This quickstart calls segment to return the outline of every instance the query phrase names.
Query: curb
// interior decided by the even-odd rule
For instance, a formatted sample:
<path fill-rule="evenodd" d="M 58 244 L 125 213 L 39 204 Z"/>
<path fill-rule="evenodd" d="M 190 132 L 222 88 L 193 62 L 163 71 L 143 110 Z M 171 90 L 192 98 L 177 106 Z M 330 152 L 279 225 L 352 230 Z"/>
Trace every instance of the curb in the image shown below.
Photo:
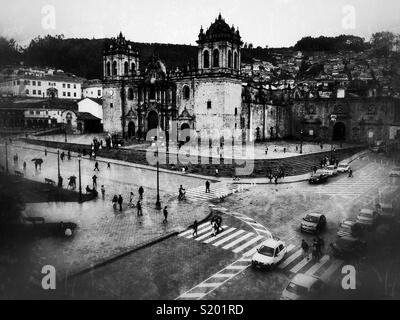
<path fill-rule="evenodd" d="M 123 252 L 110 257 L 89 267 L 85 267 L 78 271 L 68 276 L 61 278 L 60 282 L 65 281 L 88 272 L 99 268 L 115 261 L 142 249 L 149 247 L 155 244 L 163 241 L 177 235 L 184 230 L 188 230 L 192 227 L 190 226 L 182 230 L 176 230 L 164 235 L 148 241 L 134 247 L 130 249 L 128 249 Z M 198 223 L 202 223 L 208 220 L 212 214 L 211 212 Z M 180 229 L 180 227 L 176 227 L 175 229 Z"/>
<path fill-rule="evenodd" d="M 172 237 L 182 232 L 177 230 L 171 232 L 167 234 L 143 243 L 132 248 L 128 249 L 123 252 L 110 257 L 89 267 L 85 267 L 80 270 L 75 272 L 72 274 L 60 279 L 60 282 L 66 281 L 77 276 L 84 274 L 88 272 L 99 268 L 113 262 L 130 254 L 155 244 Z"/>

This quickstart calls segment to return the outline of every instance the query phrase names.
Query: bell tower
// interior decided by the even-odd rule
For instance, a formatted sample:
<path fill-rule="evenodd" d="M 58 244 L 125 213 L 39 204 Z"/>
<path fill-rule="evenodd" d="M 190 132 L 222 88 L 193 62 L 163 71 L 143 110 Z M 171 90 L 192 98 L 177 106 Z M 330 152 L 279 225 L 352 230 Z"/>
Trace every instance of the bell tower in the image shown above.
<path fill-rule="evenodd" d="M 243 43 L 238 29 L 233 26 L 231 27 L 227 24 L 220 14 L 219 15 L 207 30 L 205 33 L 202 27 L 201 27 L 198 41 L 197 39 L 198 47 L 198 69 L 205 73 L 217 71 L 229 71 L 236 74 L 240 74 L 241 52 L 241 47 Z"/>

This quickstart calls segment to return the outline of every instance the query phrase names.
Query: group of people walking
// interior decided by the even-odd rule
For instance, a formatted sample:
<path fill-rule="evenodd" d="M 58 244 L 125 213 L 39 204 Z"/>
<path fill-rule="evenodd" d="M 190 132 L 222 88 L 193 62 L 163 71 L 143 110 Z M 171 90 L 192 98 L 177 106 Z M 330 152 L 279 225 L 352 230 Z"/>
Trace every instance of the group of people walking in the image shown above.
<path fill-rule="evenodd" d="M 311 249 L 311 255 L 313 260 L 318 261 L 320 260 L 323 255 L 324 241 L 318 234 L 313 240 L 312 246 Z M 301 245 L 301 247 L 303 251 L 303 258 L 309 260 L 310 260 L 310 246 L 303 238 Z"/>

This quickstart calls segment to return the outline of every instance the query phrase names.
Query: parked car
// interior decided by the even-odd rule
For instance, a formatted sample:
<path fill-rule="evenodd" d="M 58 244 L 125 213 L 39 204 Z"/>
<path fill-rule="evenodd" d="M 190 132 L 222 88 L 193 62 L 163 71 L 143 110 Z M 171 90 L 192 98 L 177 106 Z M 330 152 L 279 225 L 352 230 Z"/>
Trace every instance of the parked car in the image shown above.
<path fill-rule="evenodd" d="M 400 167 L 396 167 L 392 169 L 389 174 L 390 177 L 400 177 Z"/>
<path fill-rule="evenodd" d="M 252 265 L 258 268 L 272 268 L 282 261 L 287 253 L 287 249 L 285 244 L 282 240 L 270 238 L 264 242 L 257 248 L 257 252 L 254 255 L 252 259 Z"/>
<path fill-rule="evenodd" d="M 330 165 L 325 168 L 326 174 L 328 174 L 330 176 L 336 176 L 338 173 L 337 167 L 333 165 Z"/>
<path fill-rule="evenodd" d="M 377 204 L 377 211 L 380 219 L 381 218 L 386 220 L 390 220 L 395 218 L 396 216 L 395 212 L 391 203 L 382 203 L 384 202 Z"/>
<path fill-rule="evenodd" d="M 314 276 L 299 273 L 295 275 L 295 276 L 291 281 L 283 292 L 281 296 L 281 300 L 315 300 L 319 298 L 326 290 L 326 286 L 324 282 L 320 279 Z"/>
<path fill-rule="evenodd" d="M 316 174 L 312 176 L 311 176 L 309 180 L 308 179 L 309 184 L 322 184 L 327 182 L 329 178 L 329 176 L 325 174 Z"/>
<path fill-rule="evenodd" d="M 337 171 L 340 173 L 345 173 L 349 171 L 350 169 L 350 165 L 347 163 L 342 163 L 338 165 Z"/>
<path fill-rule="evenodd" d="M 323 214 L 317 213 L 309 213 L 302 220 L 300 228 L 301 232 L 318 233 L 325 229 L 326 225 L 326 218 Z"/>
<path fill-rule="evenodd" d="M 336 240 L 336 242 L 330 245 L 334 257 L 336 258 L 343 259 L 356 258 L 360 256 L 365 252 L 366 248 L 366 243 L 356 238 L 347 236 L 345 237 L 341 237 Z"/>
<path fill-rule="evenodd" d="M 369 209 L 361 209 L 358 215 L 357 214 L 356 222 L 360 224 L 360 225 L 364 227 L 371 228 L 375 226 L 377 224 L 379 216 L 377 212 L 373 210 Z"/>
<path fill-rule="evenodd" d="M 362 234 L 363 233 L 362 228 L 356 221 L 350 220 L 344 220 L 344 221 L 340 223 L 337 233 L 338 237 L 350 237 L 359 238 Z"/>

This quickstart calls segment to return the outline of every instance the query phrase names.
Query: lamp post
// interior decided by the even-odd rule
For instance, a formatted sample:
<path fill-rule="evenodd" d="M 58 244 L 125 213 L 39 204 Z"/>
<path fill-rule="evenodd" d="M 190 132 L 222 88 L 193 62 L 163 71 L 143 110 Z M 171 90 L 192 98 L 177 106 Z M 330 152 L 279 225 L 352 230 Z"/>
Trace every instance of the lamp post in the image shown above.
<path fill-rule="evenodd" d="M 67 143 L 67 124 L 65 121 L 64 125 L 64 129 L 65 139 L 65 143 Z"/>
<path fill-rule="evenodd" d="M 159 158 L 158 141 L 158 126 L 157 129 L 157 136 L 155 140 L 156 145 L 157 149 L 156 153 L 157 157 L 157 196 L 156 205 L 156 209 L 159 210 L 161 209 L 161 205 L 159 191 Z"/>
<path fill-rule="evenodd" d="M 58 187 L 61 188 L 62 186 L 60 171 L 60 157 L 59 150 L 57 150 L 57 161 L 58 177 Z"/>
<path fill-rule="evenodd" d="M 337 120 L 337 116 L 334 114 L 332 114 L 330 119 L 332 124 L 333 124 L 332 128 L 331 145 L 331 149 L 330 162 L 332 162 L 333 158 L 333 140 L 334 126 Z"/>
<path fill-rule="evenodd" d="M 303 152 L 303 130 L 301 130 L 300 133 L 300 154 L 304 153 Z"/>
<path fill-rule="evenodd" d="M 5 140 L 5 149 L 6 165 L 6 170 L 7 174 L 9 172 L 8 165 L 8 146 L 7 137 Z"/>
<path fill-rule="evenodd" d="M 82 194 L 81 177 L 81 156 L 79 153 L 78 157 L 79 169 L 79 201 L 81 204 L 82 200 Z"/>

